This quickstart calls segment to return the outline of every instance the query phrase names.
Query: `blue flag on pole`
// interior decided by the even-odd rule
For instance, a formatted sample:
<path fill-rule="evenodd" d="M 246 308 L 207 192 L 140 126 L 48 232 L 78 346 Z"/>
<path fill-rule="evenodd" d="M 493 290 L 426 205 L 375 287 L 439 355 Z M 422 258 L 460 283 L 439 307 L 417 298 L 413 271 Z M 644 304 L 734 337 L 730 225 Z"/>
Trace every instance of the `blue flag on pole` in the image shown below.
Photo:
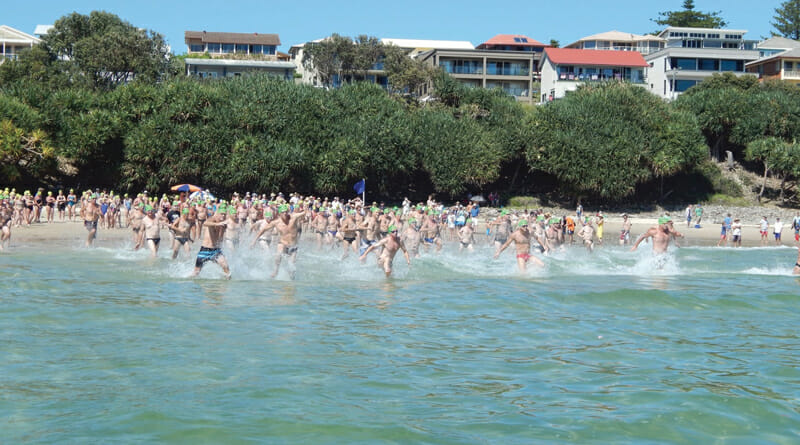
<path fill-rule="evenodd" d="M 365 190 L 365 180 L 363 179 L 358 182 L 354 184 L 353 188 L 356 194 L 363 194 Z"/>

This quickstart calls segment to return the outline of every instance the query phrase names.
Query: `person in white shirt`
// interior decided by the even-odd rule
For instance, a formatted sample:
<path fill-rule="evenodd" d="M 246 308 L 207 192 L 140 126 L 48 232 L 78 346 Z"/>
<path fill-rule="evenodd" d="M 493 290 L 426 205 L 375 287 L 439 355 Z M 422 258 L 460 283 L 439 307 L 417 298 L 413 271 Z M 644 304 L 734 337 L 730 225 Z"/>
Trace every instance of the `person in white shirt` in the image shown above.
<path fill-rule="evenodd" d="M 741 235 L 742 225 L 739 218 L 735 218 L 731 226 L 733 243 L 733 247 L 741 247 Z"/>
<path fill-rule="evenodd" d="M 776 245 L 780 245 L 781 243 L 781 234 L 783 226 L 783 224 L 780 220 L 780 218 L 776 218 L 776 222 L 774 224 L 773 229 L 775 240 Z"/>
<path fill-rule="evenodd" d="M 761 221 L 760 222 L 760 230 L 761 244 L 762 246 L 767 244 L 768 242 L 768 230 L 769 224 L 766 216 L 763 216 Z"/>

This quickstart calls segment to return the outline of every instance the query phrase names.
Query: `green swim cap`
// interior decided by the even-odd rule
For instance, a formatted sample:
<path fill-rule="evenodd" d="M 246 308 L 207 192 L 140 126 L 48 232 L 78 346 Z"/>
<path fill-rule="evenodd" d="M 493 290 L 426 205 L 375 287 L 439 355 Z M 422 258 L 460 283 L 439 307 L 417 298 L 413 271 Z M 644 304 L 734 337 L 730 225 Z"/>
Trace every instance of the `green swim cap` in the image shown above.
<path fill-rule="evenodd" d="M 145 212 L 149 212 L 154 210 L 153 206 L 147 205 L 145 207 Z"/>
<path fill-rule="evenodd" d="M 525 219 L 520 219 L 518 223 L 518 227 L 527 227 L 528 225 L 528 221 Z"/>
<path fill-rule="evenodd" d="M 271 211 L 267 210 L 266 211 L 265 210 L 263 214 L 264 216 L 265 217 L 272 217 L 273 215 L 273 213 Z"/>
<path fill-rule="evenodd" d="M 413 223 L 412 224 L 417 222 L 418 221 L 414 218 L 410 218 L 408 221 L 409 223 Z"/>
<path fill-rule="evenodd" d="M 221 204 L 217 207 L 217 211 L 219 212 L 226 213 L 227 211 L 227 207 L 225 204 Z"/>
<path fill-rule="evenodd" d="M 387 231 L 389 233 L 396 232 L 397 230 L 396 226 L 392 224 L 388 226 Z"/>
<path fill-rule="evenodd" d="M 181 214 L 187 214 L 189 213 L 189 209 L 188 208 L 184 208 L 183 210 L 182 208 Z"/>
<path fill-rule="evenodd" d="M 502 216 L 509 214 L 509 211 L 504 209 L 504 210 L 501 211 L 500 214 Z"/>
<path fill-rule="evenodd" d="M 661 225 L 669 223 L 671 220 L 671 218 L 666 216 L 658 219 L 658 224 Z"/>
<path fill-rule="evenodd" d="M 544 219 L 545 219 L 543 215 L 538 215 L 536 219 L 538 221 L 544 221 Z"/>
<path fill-rule="evenodd" d="M 233 215 L 235 215 L 237 213 L 237 209 L 234 207 L 232 206 L 228 208 L 228 214 Z"/>
<path fill-rule="evenodd" d="M 278 212 L 280 213 L 284 213 L 288 211 L 289 210 L 289 206 L 286 204 L 282 204 L 278 206 Z"/>

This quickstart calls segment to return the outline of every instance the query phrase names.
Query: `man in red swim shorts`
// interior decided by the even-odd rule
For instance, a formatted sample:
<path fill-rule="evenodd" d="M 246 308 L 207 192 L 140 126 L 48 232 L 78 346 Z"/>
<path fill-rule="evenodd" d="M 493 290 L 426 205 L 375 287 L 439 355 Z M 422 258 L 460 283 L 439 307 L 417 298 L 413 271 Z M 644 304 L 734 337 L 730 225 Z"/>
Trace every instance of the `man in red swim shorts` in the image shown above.
<path fill-rule="evenodd" d="M 499 248 L 494 256 L 495 259 L 509 246 L 511 242 L 515 243 L 518 268 L 520 271 L 525 273 L 528 261 L 533 261 L 540 266 L 544 266 L 544 263 L 539 259 L 530 254 L 530 244 L 531 234 L 528 229 L 528 221 L 522 218 L 518 223 L 518 229 L 512 233 L 503 245 Z"/>

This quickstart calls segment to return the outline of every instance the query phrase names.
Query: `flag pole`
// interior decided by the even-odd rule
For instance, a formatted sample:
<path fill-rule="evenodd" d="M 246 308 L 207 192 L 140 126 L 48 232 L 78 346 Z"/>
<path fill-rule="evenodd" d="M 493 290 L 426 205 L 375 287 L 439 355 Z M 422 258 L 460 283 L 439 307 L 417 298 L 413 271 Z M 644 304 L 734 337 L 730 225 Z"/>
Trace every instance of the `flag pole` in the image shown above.
<path fill-rule="evenodd" d="M 362 202 L 365 207 L 366 207 L 365 191 L 366 189 L 366 182 L 365 178 L 362 178 L 362 180 L 364 184 L 364 186 L 362 190 Z"/>

